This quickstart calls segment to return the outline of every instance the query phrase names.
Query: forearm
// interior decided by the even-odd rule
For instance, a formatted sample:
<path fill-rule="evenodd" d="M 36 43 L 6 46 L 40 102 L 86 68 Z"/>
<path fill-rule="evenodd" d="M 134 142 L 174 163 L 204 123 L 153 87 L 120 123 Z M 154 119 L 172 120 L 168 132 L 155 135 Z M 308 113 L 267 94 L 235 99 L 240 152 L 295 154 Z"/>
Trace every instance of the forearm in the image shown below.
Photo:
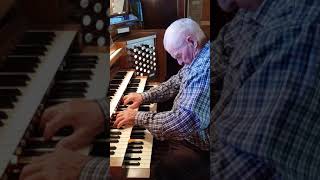
<path fill-rule="evenodd" d="M 168 100 L 174 97 L 178 94 L 180 88 L 180 84 L 182 80 L 182 79 L 180 71 L 177 74 L 173 76 L 168 80 L 166 82 L 162 83 L 158 86 L 147 91 L 143 93 L 141 93 L 143 100 L 144 103 L 163 102 Z"/>
<path fill-rule="evenodd" d="M 105 158 L 100 158 L 94 157 L 96 158 L 93 158 L 85 164 L 85 165 L 82 169 L 81 173 L 79 177 L 79 180 L 102 180 L 111 179 L 109 173 L 109 159 Z"/>
<path fill-rule="evenodd" d="M 158 139 L 166 139 L 179 140 L 183 140 L 197 129 L 199 129 L 199 124 L 196 117 L 189 111 L 187 111 L 180 109 L 179 110 L 162 112 L 161 113 L 143 112 L 138 112 L 135 118 L 136 124 L 144 126 L 147 129 Z"/>

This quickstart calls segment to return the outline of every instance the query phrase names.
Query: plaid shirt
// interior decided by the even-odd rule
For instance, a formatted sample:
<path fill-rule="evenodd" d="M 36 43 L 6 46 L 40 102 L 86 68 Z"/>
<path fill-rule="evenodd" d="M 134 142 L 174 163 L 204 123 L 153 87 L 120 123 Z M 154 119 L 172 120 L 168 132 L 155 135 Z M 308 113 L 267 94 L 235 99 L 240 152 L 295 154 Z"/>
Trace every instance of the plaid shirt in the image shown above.
<path fill-rule="evenodd" d="M 94 157 L 96 158 L 93 158 L 85 164 L 85 165 L 82 170 L 80 175 L 79 180 L 104 180 L 111 179 L 109 175 L 108 174 L 109 164 L 109 160 L 110 159 Z"/>
<path fill-rule="evenodd" d="M 213 96 L 220 97 L 213 107 L 210 131 L 211 135 L 211 179 L 223 180 L 260 179 L 319 179 L 320 175 L 320 70 L 320 0 L 265 0 L 257 11 L 251 12 L 240 10 L 232 22 L 226 25 L 212 45 L 211 82 L 213 88 Z M 220 84 L 222 89 L 215 86 Z"/>
<path fill-rule="evenodd" d="M 108 158 L 94 157 L 92 159 L 88 161 L 82 169 L 79 178 L 79 180 L 102 180 L 111 179 L 110 175 L 108 174 L 109 172 L 109 160 Z M 104 116 L 106 125 L 109 125 L 109 101 L 107 98 L 97 99 L 96 101 L 100 108 Z M 109 130 L 109 127 L 106 126 L 105 130 Z"/>
<path fill-rule="evenodd" d="M 167 81 L 161 84 L 157 87 L 153 88 L 146 92 L 142 93 L 143 98 L 143 102 L 149 103 L 150 102 L 162 102 L 174 97 L 175 97 L 174 103 L 171 111 L 157 113 L 149 112 L 138 112 L 135 119 L 135 124 L 142 125 L 152 133 L 155 138 L 162 139 L 187 140 L 187 141 L 203 150 L 209 150 L 209 138 L 208 129 L 210 121 L 210 51 L 210 44 L 208 41 L 190 65 L 185 65 L 177 74 L 173 76 Z"/>

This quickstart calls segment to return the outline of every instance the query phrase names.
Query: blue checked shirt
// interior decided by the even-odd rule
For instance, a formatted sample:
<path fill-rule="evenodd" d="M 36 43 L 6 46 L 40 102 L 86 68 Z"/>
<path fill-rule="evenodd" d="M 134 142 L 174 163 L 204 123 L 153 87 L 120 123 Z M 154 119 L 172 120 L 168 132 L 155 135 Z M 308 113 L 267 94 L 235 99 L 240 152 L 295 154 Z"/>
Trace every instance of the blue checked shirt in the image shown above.
<path fill-rule="evenodd" d="M 82 169 L 80 174 L 79 176 L 79 180 L 107 180 L 111 179 L 109 172 L 109 158 L 94 157 L 86 163 Z M 109 101 L 106 97 L 101 99 L 97 100 L 96 101 L 100 108 L 104 116 L 106 125 L 109 125 Z M 107 130 L 109 130 L 109 127 L 106 127 Z"/>
<path fill-rule="evenodd" d="M 151 132 L 154 137 L 159 139 L 182 140 L 187 140 L 187 141 L 203 150 L 209 150 L 209 136 L 208 132 L 210 120 L 210 44 L 208 41 L 197 55 L 190 65 L 185 65 L 177 74 L 173 76 L 167 81 L 161 84 L 157 87 L 153 88 L 146 92 L 142 93 L 143 102 L 147 103 L 152 102 L 162 102 L 174 97 L 175 97 L 173 106 L 171 111 L 157 113 L 149 112 L 138 112 L 135 118 L 135 123 L 143 126 Z"/>
<path fill-rule="evenodd" d="M 211 81 L 213 96 L 220 98 L 213 106 L 210 131 L 211 135 L 211 179 L 215 180 L 270 179 L 320 179 L 320 173 L 320 40 L 320 0 L 264 0 L 263 4 L 254 12 L 240 10 L 234 19 L 221 30 L 218 37 L 212 45 Z M 222 88 L 217 88 L 218 83 Z"/>

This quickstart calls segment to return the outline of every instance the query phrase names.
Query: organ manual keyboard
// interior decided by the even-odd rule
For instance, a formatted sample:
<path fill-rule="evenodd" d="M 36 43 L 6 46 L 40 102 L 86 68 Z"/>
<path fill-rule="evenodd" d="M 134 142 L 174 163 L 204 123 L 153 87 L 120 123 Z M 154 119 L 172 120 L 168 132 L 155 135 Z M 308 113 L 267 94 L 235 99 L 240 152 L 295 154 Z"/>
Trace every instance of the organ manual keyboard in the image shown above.
<path fill-rule="evenodd" d="M 5 15 L 0 17 L 0 132 L 0 180 L 17 180 L 21 171 L 24 166 L 30 163 L 32 157 L 39 156 L 53 151 L 56 144 L 63 138 L 71 134 L 73 130 L 69 127 L 62 128 L 50 141 L 45 141 L 37 122 L 45 108 L 56 104 L 79 99 L 98 99 L 106 96 L 109 71 L 107 57 L 106 48 L 84 47 L 81 41 L 81 24 L 68 24 L 66 19 L 62 20 L 61 17 L 68 17 L 64 8 L 69 6 L 60 7 L 56 4 L 65 5 L 65 1 L 56 0 L 45 3 L 36 0 L 28 1 L 23 0 L 18 2 L 12 1 L 1 1 L 0 6 L 7 5 Z M 95 155 L 96 146 L 102 143 L 106 149 L 107 143 L 104 135 L 100 135 L 92 145 L 79 150 L 82 154 Z M 51 13 L 38 14 L 53 4 L 57 5 L 49 8 Z"/>
<path fill-rule="evenodd" d="M 110 126 L 110 169 L 114 179 L 131 178 L 150 178 L 150 172 L 153 138 L 150 132 L 144 128 L 136 126 L 123 128 L 119 129 L 112 127 L 117 113 L 126 109 L 128 107 L 122 104 L 121 99 L 124 95 L 135 92 L 139 93 L 143 92 L 147 84 L 147 76 L 133 76 L 135 70 L 129 70 L 125 71 L 118 71 L 110 82 L 108 94 L 111 100 L 110 107 L 111 107 L 110 112 L 111 117 Z M 140 111 L 156 111 L 156 104 L 145 104 L 136 109 Z"/>

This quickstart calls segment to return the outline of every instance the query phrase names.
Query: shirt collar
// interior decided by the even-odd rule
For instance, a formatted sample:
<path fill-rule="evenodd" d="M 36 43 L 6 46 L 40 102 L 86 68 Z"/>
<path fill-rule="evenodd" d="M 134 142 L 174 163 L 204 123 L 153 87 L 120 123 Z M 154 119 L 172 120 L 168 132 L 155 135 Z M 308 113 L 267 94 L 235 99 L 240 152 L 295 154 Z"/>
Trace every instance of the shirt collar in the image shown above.
<path fill-rule="evenodd" d="M 203 54 L 209 47 L 210 49 L 210 41 L 208 41 L 201 49 L 198 53 L 193 60 L 191 64 L 187 65 L 188 68 L 189 66 L 189 68 L 193 66 L 198 63 L 199 60 L 197 59 L 200 59 L 201 54 Z"/>
<path fill-rule="evenodd" d="M 264 0 L 257 10 L 253 11 L 251 11 L 244 9 L 240 9 L 239 11 L 242 15 L 243 13 L 244 20 L 249 21 L 253 21 L 261 25 L 266 25 L 266 24 L 279 19 L 279 17 L 283 17 L 283 15 L 289 14 L 293 12 L 293 8 L 295 7 L 296 0 Z M 305 1 L 303 0 L 297 0 L 300 1 Z"/>

